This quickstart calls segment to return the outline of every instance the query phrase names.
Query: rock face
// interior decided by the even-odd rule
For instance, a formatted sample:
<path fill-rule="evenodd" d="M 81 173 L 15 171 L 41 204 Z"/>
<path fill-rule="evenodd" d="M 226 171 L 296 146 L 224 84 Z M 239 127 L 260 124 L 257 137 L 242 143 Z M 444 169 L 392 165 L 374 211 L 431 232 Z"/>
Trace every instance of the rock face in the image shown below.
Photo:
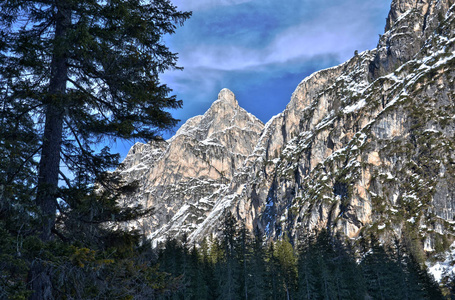
<path fill-rule="evenodd" d="M 264 125 L 261 121 L 240 107 L 233 93 L 227 89 L 223 89 L 219 94 L 218 98 L 204 115 L 191 118 L 179 129 L 174 137 L 167 141 L 154 141 L 147 144 L 137 143 L 130 150 L 119 171 L 129 181 L 138 181 L 140 185 L 139 192 L 130 200 L 139 202 L 147 207 L 153 207 L 155 212 L 151 218 L 138 221 L 138 224 L 129 224 L 139 228 L 152 238 L 159 240 L 171 236 L 194 232 L 213 210 L 217 200 L 217 196 L 223 193 L 228 187 L 238 169 L 242 168 L 244 161 L 251 152 L 263 129 Z"/>
<path fill-rule="evenodd" d="M 228 90 L 222 90 L 217 100 L 205 114 L 188 120 L 171 140 L 135 145 L 130 151 L 120 172 L 129 180 L 139 180 L 141 188 L 134 200 L 156 208 L 155 216 L 137 224 L 153 239 L 158 240 L 187 233 L 191 241 L 198 242 L 208 234 L 218 232 L 224 211 L 229 210 L 250 229 L 257 225 L 268 238 L 275 238 L 288 231 L 296 242 L 303 235 L 325 228 L 353 239 L 372 232 L 386 239 L 412 235 L 427 252 L 447 248 L 454 234 L 455 196 L 455 10 L 454 0 L 393 0 L 385 31 L 381 37 L 377 49 L 366 51 L 338 66 L 315 73 L 300 83 L 285 110 L 264 125 L 256 118 L 239 107 L 234 95 Z"/>

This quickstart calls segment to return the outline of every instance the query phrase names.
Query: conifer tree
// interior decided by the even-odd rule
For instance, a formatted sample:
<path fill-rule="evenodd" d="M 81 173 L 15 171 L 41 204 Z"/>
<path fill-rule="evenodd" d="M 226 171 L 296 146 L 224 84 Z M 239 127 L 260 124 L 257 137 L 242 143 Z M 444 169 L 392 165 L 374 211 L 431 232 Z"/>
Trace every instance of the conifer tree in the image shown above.
<path fill-rule="evenodd" d="M 361 265 L 366 284 L 368 295 L 375 299 L 443 299 L 441 290 L 428 273 L 425 267 L 420 265 L 413 255 L 413 253 L 404 246 L 399 241 L 395 241 L 394 248 L 384 248 L 374 236 L 370 236 L 370 245 L 365 245 L 364 253 Z"/>
<path fill-rule="evenodd" d="M 236 248 L 235 250 L 237 258 L 239 269 L 240 267 L 239 274 L 239 278 L 240 284 L 239 289 L 239 293 L 241 299 L 249 299 L 248 294 L 249 286 L 249 282 L 248 278 L 250 273 L 248 269 L 248 263 L 250 255 L 249 250 L 249 234 L 246 229 L 245 224 L 241 224 L 241 226 L 238 235 L 238 240 L 236 244 Z"/>
<path fill-rule="evenodd" d="M 417 259 L 414 257 L 412 253 L 408 253 L 410 254 L 406 257 L 406 268 L 410 283 L 413 288 L 411 296 L 410 294 L 410 299 L 415 299 L 419 298 L 426 299 L 433 299 L 435 300 L 444 299 L 441 291 L 437 283 L 427 271 L 427 267 L 418 263 Z"/>
<path fill-rule="evenodd" d="M 203 275 L 204 279 L 207 284 L 208 288 L 208 299 L 216 299 L 218 295 L 218 284 L 217 279 L 215 275 L 215 267 L 217 263 L 222 261 L 223 252 L 221 248 L 221 243 L 217 240 L 215 240 L 212 235 L 208 241 L 205 237 L 201 246 L 203 266 Z"/>
<path fill-rule="evenodd" d="M 221 243 L 224 250 L 224 259 L 217 264 L 217 275 L 219 287 L 219 294 L 218 299 L 223 300 L 231 300 L 238 299 L 239 281 L 239 266 L 235 251 L 236 246 L 237 232 L 236 220 L 228 210 L 225 216 L 222 232 L 222 238 Z"/>
<path fill-rule="evenodd" d="M 297 256 L 295 255 L 293 247 L 290 242 L 286 233 L 281 240 L 277 241 L 274 249 L 277 260 L 279 265 L 279 270 L 284 288 L 287 300 L 291 299 L 294 292 L 296 288 L 297 280 Z"/>
<path fill-rule="evenodd" d="M 247 279 L 248 291 L 248 299 L 255 300 L 266 299 L 266 283 L 265 285 L 266 277 L 265 252 L 262 234 L 257 226 L 254 231 L 254 239 L 251 246 L 251 255 L 248 261 L 248 269 L 249 271 Z"/>
<path fill-rule="evenodd" d="M 394 264 L 390 257 L 383 247 L 379 245 L 379 241 L 375 238 L 371 236 L 371 244 L 366 249 L 367 252 L 364 256 L 361 265 L 368 290 L 368 294 L 375 299 L 399 299 L 399 294 L 397 294 L 397 289 L 395 277 L 398 271 L 399 276 L 405 276 L 402 270 L 396 269 Z"/>
<path fill-rule="evenodd" d="M 271 242 L 267 249 L 266 254 L 266 260 L 267 272 L 266 281 L 267 299 L 274 299 L 272 300 L 282 299 L 282 297 L 286 292 L 283 288 L 283 279 L 280 274 L 279 269 L 280 268 L 278 259 L 275 255 L 275 245 Z"/>
<path fill-rule="evenodd" d="M 185 295 L 184 299 L 209 299 L 209 287 L 206 281 L 206 277 L 204 275 L 206 268 L 205 264 L 198 251 L 194 245 L 190 252 L 190 261 L 189 268 L 187 276 L 189 280 L 189 287 L 187 288 L 188 292 Z"/>
<path fill-rule="evenodd" d="M 335 287 L 335 283 L 332 271 L 330 267 L 330 262 L 327 256 L 327 249 L 324 244 L 318 244 L 319 247 L 316 248 L 318 252 L 315 258 L 318 266 L 317 271 L 318 280 L 319 286 L 318 291 L 319 289 L 319 294 L 322 299 L 335 299 L 336 293 Z"/>
<path fill-rule="evenodd" d="M 27 103 L 8 96 L 8 86 L 0 80 L 0 229 L 0 271 L 2 279 L 0 279 L 0 298 L 21 298 L 29 294 L 24 284 L 24 279 L 27 274 L 27 265 L 24 259 L 23 245 L 28 235 L 32 234 L 37 224 L 33 215 L 36 211 L 33 200 L 36 183 L 36 156 L 39 151 L 39 135 L 33 130 L 34 124 L 33 118 L 26 112 L 30 109 Z M 0 54 L 0 66 L 4 62 Z"/>
<path fill-rule="evenodd" d="M 317 280 L 315 273 L 318 267 L 315 257 L 316 257 L 314 241 L 311 235 L 306 242 L 302 245 L 299 251 L 298 275 L 298 295 L 299 299 L 307 299 L 305 300 L 317 299 L 318 295 Z"/>
<path fill-rule="evenodd" d="M 152 139 L 161 130 L 170 128 L 177 122 L 166 109 L 181 107 L 182 102 L 169 95 L 171 89 L 159 82 L 159 74 L 168 68 L 176 68 L 176 55 L 163 44 L 162 35 L 170 34 L 189 17 L 190 13 L 178 11 L 169 0 L 130 1 L 122 0 L 97 1 L 93 0 L 53 0 L 21 1 L 6 0 L 0 2 L 0 87 L 2 94 L 3 111 L 9 110 L 9 115 L 0 116 L 3 122 L 20 125 L 16 129 L 8 130 L 8 134 L 28 133 L 22 137 L 29 142 L 24 149 L 22 156 L 17 156 L 5 164 L 13 176 L 4 183 L 0 183 L 4 190 L 15 188 L 17 195 L 29 193 L 31 184 L 33 193 L 28 199 L 33 199 L 36 208 L 33 212 L 40 224 L 35 228 L 42 242 L 51 242 L 56 234 L 62 240 L 72 235 L 60 231 L 77 229 L 78 224 L 90 224 L 90 228 L 103 229 L 98 225 L 114 217 L 116 221 L 128 220 L 138 215 L 139 211 L 129 210 L 123 213 L 117 204 L 115 196 L 102 197 L 94 194 L 94 182 L 105 183 L 102 177 L 104 171 L 116 165 L 118 158 L 105 149 L 97 154 L 91 147 L 105 138 L 138 139 Z M 34 292 L 31 299 L 53 299 L 50 264 L 44 264 L 38 259 L 32 263 L 29 280 Z M 118 242 L 125 236 L 120 232 L 105 232 L 103 243 L 113 239 Z M 8 135 L 1 135 L 0 152 L 8 149 Z M 28 190 L 20 193 L 17 183 L 24 182 L 24 174 L 31 175 L 24 187 Z M 61 169 L 62 164 L 73 175 L 67 176 Z M 57 223 L 57 208 L 64 222 Z M 31 157 L 39 159 L 37 170 Z M 67 185 L 63 190 L 59 186 L 59 180 Z M 101 208 L 106 203 L 107 209 Z"/>
<path fill-rule="evenodd" d="M 189 13 L 179 12 L 168 0 L 134 1 L 78 1 L 70 0 L 48 1 L 17 1 L 7 0 L 0 3 L 0 27 L 2 31 L 0 37 L 2 64 L 0 71 L 0 79 L 7 98 L 12 102 L 25 104 L 24 114 L 32 115 L 35 120 L 43 120 L 44 124 L 36 124 L 34 131 L 41 134 L 41 145 L 36 202 L 44 218 L 41 237 L 43 241 L 49 240 L 55 220 L 57 191 L 61 161 L 72 170 L 77 167 L 74 163 L 75 156 L 82 156 L 86 161 L 91 159 L 90 146 L 105 137 L 122 138 L 153 138 L 157 130 L 169 128 L 177 122 L 165 109 L 181 107 L 181 102 L 168 95 L 171 89 L 159 83 L 158 74 L 166 69 L 175 67 L 176 56 L 161 41 L 164 34 L 173 33 L 176 27 L 189 17 Z M 87 162 L 85 173 L 98 176 L 97 161 Z"/>
<path fill-rule="evenodd" d="M 341 236 L 336 236 L 332 241 L 332 247 L 333 251 L 331 257 L 329 257 L 333 265 L 333 275 L 336 286 L 337 294 L 337 299 L 359 299 L 364 297 L 366 293 L 365 283 L 360 268 L 356 262 L 354 253 L 349 247 L 349 245 L 343 244 Z"/>

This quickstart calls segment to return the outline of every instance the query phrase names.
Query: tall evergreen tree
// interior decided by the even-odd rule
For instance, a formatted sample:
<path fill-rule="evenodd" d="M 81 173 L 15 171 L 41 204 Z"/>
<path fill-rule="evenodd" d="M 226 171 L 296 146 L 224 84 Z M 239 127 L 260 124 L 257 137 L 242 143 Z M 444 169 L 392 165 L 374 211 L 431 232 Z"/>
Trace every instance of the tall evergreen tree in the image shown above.
<path fill-rule="evenodd" d="M 240 228 L 238 236 L 238 240 L 236 244 L 236 248 L 235 250 L 237 258 L 239 269 L 240 267 L 239 274 L 240 289 L 239 291 L 240 299 L 249 299 L 248 294 L 249 287 L 249 283 L 248 276 L 249 276 L 248 263 L 250 255 L 249 250 L 250 252 L 249 245 L 249 234 L 244 224 L 242 224 Z"/>
<path fill-rule="evenodd" d="M 169 95 L 170 89 L 159 82 L 158 75 L 166 69 L 176 68 L 176 54 L 171 52 L 162 42 L 163 35 L 170 34 L 189 17 L 190 13 L 178 11 L 169 0 L 112 0 L 106 1 L 84 0 L 47 0 L 27 1 L 6 0 L 0 2 L 0 84 L 3 108 L 13 108 L 7 121 L 22 125 L 8 133 L 28 132 L 26 139 L 32 140 L 23 156 L 9 162 L 10 169 L 25 168 L 32 169 L 32 180 L 26 184 L 36 185 L 36 193 L 31 197 L 35 202 L 40 223 L 38 231 L 41 241 L 50 242 L 58 231 L 55 227 L 58 207 L 64 217 L 77 208 L 87 208 L 88 203 L 101 200 L 95 196 L 79 201 L 77 196 L 93 193 L 93 183 L 100 178 L 104 171 L 117 163 L 116 156 L 109 154 L 107 150 L 96 153 L 90 148 L 104 138 L 153 138 L 159 130 L 170 128 L 177 122 L 166 109 L 180 107 L 182 102 Z M 29 279 L 34 291 L 32 299 L 53 299 L 50 266 L 37 261 L 33 263 Z M 3 189 L 7 190 L 23 179 L 19 176 L 28 173 L 16 170 L 12 180 L 8 179 Z M 115 204 L 115 196 L 107 200 L 111 215 L 121 215 Z M 84 219 L 86 212 L 79 216 L 88 223 L 105 222 L 107 218 L 99 209 L 101 216 L 98 220 Z M 65 165 L 75 176 L 66 176 L 60 166 Z M 37 153 L 39 162 L 36 174 L 32 159 Z M 2 151 L 8 148 L 7 139 L 2 136 Z M 59 189 L 59 179 L 66 182 L 66 190 Z M 131 211 L 119 218 L 127 219 L 135 215 Z"/>
<path fill-rule="evenodd" d="M 410 299 L 417 299 L 417 298 L 437 300 L 444 299 L 442 292 L 437 283 L 434 279 L 428 272 L 426 265 L 418 263 L 417 259 L 412 255 L 414 254 L 410 253 L 406 258 L 406 269 L 409 279 L 410 284 L 412 284 L 413 289 L 411 290 L 415 293 L 411 294 Z"/>
<path fill-rule="evenodd" d="M 210 299 L 209 294 L 209 288 L 208 284 L 204 275 L 207 267 L 204 261 L 201 257 L 196 247 L 193 247 L 191 250 L 189 259 L 190 259 L 189 269 L 186 276 L 189 281 L 188 291 L 185 295 L 184 299 Z"/>
<path fill-rule="evenodd" d="M 340 299 L 363 299 L 366 293 L 366 288 L 363 276 L 362 275 L 361 270 L 355 260 L 355 256 L 353 252 L 349 247 L 349 244 L 345 245 L 342 241 L 341 237 L 337 236 L 332 242 L 333 255 L 330 259 L 333 265 L 333 276 L 336 284 L 337 298 Z"/>
<path fill-rule="evenodd" d="M 413 251 L 408 250 L 406 246 L 397 240 L 393 248 L 386 248 L 380 245 L 378 240 L 373 236 L 371 236 L 369 246 L 366 242 L 361 265 L 366 284 L 368 295 L 374 299 L 444 299 L 441 291 L 437 284 L 430 276 L 427 271 L 426 266 L 420 264 L 414 256 Z"/>
<path fill-rule="evenodd" d="M 36 183 L 36 173 L 37 165 L 35 160 L 39 150 L 39 136 L 34 130 L 34 119 L 27 113 L 30 108 L 24 101 L 8 97 L 8 85 L 0 80 L 0 229 L 0 278 L 0 298 L 19 298 L 28 295 L 23 282 L 27 272 L 27 264 L 23 261 L 24 255 L 22 247 L 27 236 L 34 232 L 36 221 L 33 216 L 36 211 L 33 200 Z M 4 57 L 0 56 L 0 65 L 2 65 Z"/>
<path fill-rule="evenodd" d="M 298 275 L 298 299 L 304 299 L 309 300 L 318 298 L 318 283 L 316 273 L 315 271 L 318 269 L 317 260 L 316 261 L 317 250 L 315 250 L 314 239 L 314 235 L 308 235 L 305 240 L 301 241 L 299 252 Z"/>
<path fill-rule="evenodd" d="M 337 294 L 336 286 L 336 282 L 334 277 L 332 261 L 333 255 L 333 250 L 331 244 L 331 237 L 327 231 L 323 231 L 318 234 L 314 247 L 315 255 L 315 261 L 317 262 L 317 266 L 316 273 L 318 278 L 319 294 L 322 299 L 335 299 Z"/>
<path fill-rule="evenodd" d="M 292 299 L 294 293 L 296 289 L 297 279 L 297 257 L 286 233 L 283 238 L 276 243 L 275 248 L 275 257 L 277 258 L 279 265 L 279 272 L 281 276 L 286 296 L 286 300 Z"/>
<path fill-rule="evenodd" d="M 265 252 L 263 238 L 261 232 L 257 226 L 254 231 L 254 239 L 251 246 L 251 256 L 249 257 L 247 267 L 249 271 L 247 276 L 248 294 L 248 299 L 256 300 L 265 299 L 266 297 L 266 275 Z"/>
<path fill-rule="evenodd" d="M 239 283 L 239 266 L 235 251 L 237 235 L 237 222 L 229 210 L 225 216 L 222 232 L 222 236 L 221 243 L 224 250 L 224 260 L 217 263 L 217 276 L 219 284 L 219 292 L 218 299 L 223 300 L 231 300 L 238 299 Z"/>
<path fill-rule="evenodd" d="M 278 299 L 284 299 L 283 295 L 287 292 L 283 288 L 283 279 L 280 272 L 280 267 L 278 258 L 276 256 L 275 245 L 271 242 L 267 249 L 266 254 L 266 264 L 267 270 L 266 283 L 267 299 L 277 300 Z"/>
<path fill-rule="evenodd" d="M 405 277 L 406 276 L 401 270 L 396 268 L 396 264 L 391 260 L 390 256 L 375 237 L 371 236 L 370 239 L 370 244 L 365 246 L 363 257 L 361 264 L 369 296 L 375 299 L 401 299 L 401 290 L 397 288 L 400 282 L 395 280 L 395 276 Z"/>

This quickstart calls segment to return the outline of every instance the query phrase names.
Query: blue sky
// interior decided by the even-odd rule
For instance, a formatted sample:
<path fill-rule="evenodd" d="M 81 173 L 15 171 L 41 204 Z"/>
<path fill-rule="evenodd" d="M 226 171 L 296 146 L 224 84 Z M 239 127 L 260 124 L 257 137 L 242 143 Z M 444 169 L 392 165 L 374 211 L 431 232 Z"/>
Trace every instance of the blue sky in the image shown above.
<path fill-rule="evenodd" d="M 222 88 L 229 88 L 235 93 L 240 105 L 263 121 L 264 123 L 284 109 L 298 83 L 313 72 L 342 63 L 353 56 L 355 50 L 362 51 L 375 48 L 378 40 L 378 35 L 383 33 L 391 0 L 197 0 L 172 0 L 179 9 L 193 11 L 193 16 L 174 35 L 166 37 L 166 42 L 172 51 L 179 53 L 178 65 L 184 67 L 184 71 L 168 71 L 160 77 L 184 103 L 183 109 L 172 111 L 173 115 L 182 121 L 176 129 L 190 117 L 204 113 L 215 99 Z M 131 145 L 124 142 L 120 150 L 123 158 Z M 163 133 L 164 138 L 169 138 L 174 133 Z"/>

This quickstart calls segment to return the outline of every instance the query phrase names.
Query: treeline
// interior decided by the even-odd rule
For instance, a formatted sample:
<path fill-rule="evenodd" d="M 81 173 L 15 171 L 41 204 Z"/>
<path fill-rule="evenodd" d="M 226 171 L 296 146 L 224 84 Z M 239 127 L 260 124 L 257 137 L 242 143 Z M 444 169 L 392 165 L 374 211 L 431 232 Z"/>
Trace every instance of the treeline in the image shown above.
<path fill-rule="evenodd" d="M 260 233 L 250 236 L 245 228 L 236 228 L 232 217 L 227 217 L 220 239 L 211 238 L 204 240 L 200 247 L 187 246 L 187 241 L 167 240 L 157 255 L 161 270 L 180 280 L 178 289 L 170 293 L 161 295 L 159 299 L 383 299 L 445 299 L 438 285 L 427 271 L 424 265 L 420 264 L 398 241 L 392 247 L 384 248 L 372 237 L 361 241 L 363 250 L 357 254 L 338 239 L 331 236 L 324 231 L 313 237 L 309 237 L 304 241 L 299 241 L 300 246 L 295 248 L 287 236 L 273 243 L 265 243 Z"/>
<path fill-rule="evenodd" d="M 226 218 L 219 238 L 208 237 L 197 247 L 188 243 L 186 239 L 166 241 L 160 248 L 152 249 L 149 242 L 134 230 L 126 231 L 112 222 L 112 226 L 95 222 L 86 222 L 87 213 L 95 211 L 92 200 L 81 198 L 80 209 L 67 213 L 76 214 L 80 222 L 71 224 L 74 217 L 61 216 L 61 222 L 67 224 L 58 231 L 60 238 L 47 242 L 42 242 L 33 231 L 35 221 L 29 210 L 9 212 L 0 217 L 0 299 L 25 299 L 35 296 L 39 299 L 45 299 L 44 295 L 50 295 L 54 299 L 213 299 L 416 299 L 449 299 L 454 291 L 446 290 L 446 296 L 426 270 L 398 241 L 386 249 L 373 237 L 360 240 L 360 251 L 355 252 L 338 238 L 324 231 L 295 243 L 285 235 L 277 242 L 265 242 L 261 233 L 250 234 L 244 227 L 238 227 L 232 215 Z M 32 290 L 33 277 L 32 268 L 35 263 L 40 263 L 49 280 L 49 290 Z"/>

